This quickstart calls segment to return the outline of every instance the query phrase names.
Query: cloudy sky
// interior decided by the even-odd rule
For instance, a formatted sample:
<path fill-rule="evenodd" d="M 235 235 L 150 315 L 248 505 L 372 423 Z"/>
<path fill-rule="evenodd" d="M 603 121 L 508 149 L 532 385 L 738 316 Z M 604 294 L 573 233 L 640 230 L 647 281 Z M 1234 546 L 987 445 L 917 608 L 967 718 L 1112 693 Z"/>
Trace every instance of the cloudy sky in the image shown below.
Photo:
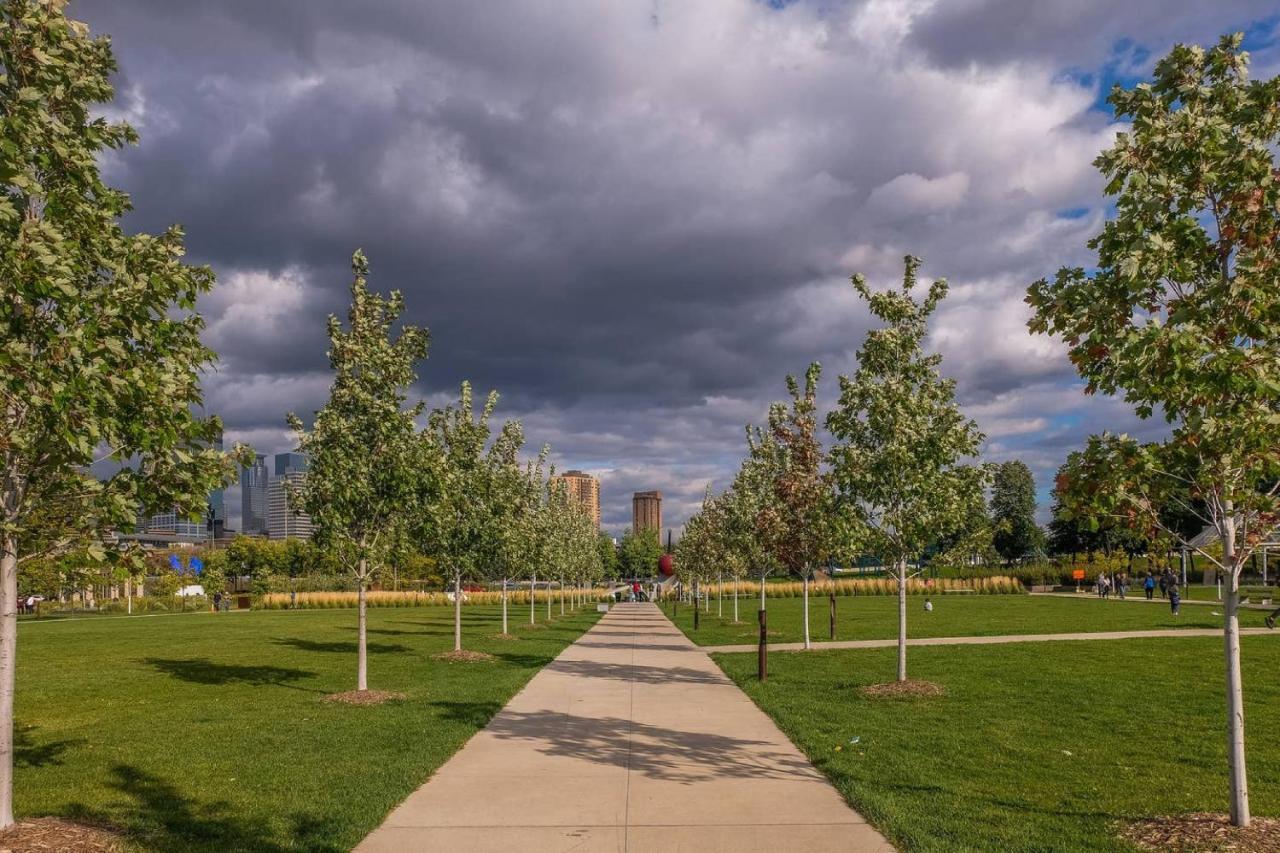
<path fill-rule="evenodd" d="M 235 439 L 268 453 L 289 448 L 284 412 L 310 413 L 327 393 L 324 317 L 344 309 L 351 251 L 362 246 L 371 259 L 373 287 L 405 290 L 412 321 L 430 326 L 433 342 L 418 391 L 434 403 L 447 401 L 462 379 L 502 392 L 501 415 L 523 418 L 531 444 L 551 443 L 557 464 L 599 474 L 605 527 L 628 525 L 632 490 L 661 488 L 667 523 L 678 525 L 696 507 L 706 483 L 723 488 L 744 452 L 742 429 L 784 393 L 783 377 L 816 359 L 824 364 L 823 392 L 829 404 L 869 322 L 847 279 L 858 270 L 883 287 L 898 279 L 905 252 L 924 257 L 923 273 L 953 283 L 930 336 L 968 411 L 987 432 L 986 458 L 1026 460 L 1046 497 L 1053 470 L 1089 432 L 1105 428 L 1151 432 L 1119 402 L 1084 398 L 1058 343 L 1026 334 L 1026 284 L 1066 264 L 1088 264 L 1085 246 L 1107 210 L 1092 160 L 1118 130 L 1103 99 L 1113 82 L 1133 83 L 1176 41 L 1209 42 L 1225 31 L 1245 30 L 1257 75 L 1280 74 L 1280 23 L 1274 0 L 1054 0 L 882 0 L 770 3 L 749 0 L 431 3 L 414 0 L 219 0 L 78 0 L 71 11 L 113 38 L 120 65 L 115 113 L 138 127 L 142 143 L 105 164 L 110 181 L 133 194 L 132 229 L 185 225 L 192 259 L 213 265 L 220 281 L 203 306 L 221 366 L 207 383 L 207 399 Z"/>

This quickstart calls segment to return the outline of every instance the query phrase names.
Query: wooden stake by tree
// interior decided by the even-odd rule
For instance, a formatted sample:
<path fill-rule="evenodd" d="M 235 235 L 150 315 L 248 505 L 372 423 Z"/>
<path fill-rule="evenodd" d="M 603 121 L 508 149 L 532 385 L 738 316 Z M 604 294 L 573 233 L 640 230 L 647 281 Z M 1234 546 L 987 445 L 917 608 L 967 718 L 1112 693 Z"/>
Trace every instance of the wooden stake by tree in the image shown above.
<path fill-rule="evenodd" d="M 334 377 L 327 404 L 317 412 L 311 430 L 293 413 L 288 419 L 297 436 L 299 450 L 309 457 L 306 480 L 291 497 L 309 515 L 314 526 L 313 540 L 329 552 L 354 575 L 358 589 L 357 691 L 367 690 L 366 593 L 370 581 L 402 543 L 421 496 L 424 471 L 433 471 L 417 444 L 415 420 L 422 411 L 421 403 L 405 409 L 407 390 L 417 378 L 416 365 L 427 356 L 428 331 L 407 325 L 394 337 L 392 329 L 405 309 L 402 293 L 393 290 L 388 300 L 368 291 L 368 262 L 359 250 L 352 257 L 353 278 L 347 331 L 335 315 L 328 318 L 329 358 Z"/>
<path fill-rule="evenodd" d="M 926 546 L 955 527 L 974 501 L 981 501 L 982 469 L 961 465 L 961 460 L 976 455 L 983 437 L 973 422 L 965 418 L 954 401 L 954 382 L 940 377 L 941 355 L 925 355 L 922 348 L 928 318 L 948 291 L 945 280 L 935 280 L 922 302 L 913 297 L 920 260 L 907 256 L 902 289 L 874 293 L 860 274 L 853 277 L 854 287 L 883 327 L 869 331 L 858 354 L 859 368 L 852 377 L 840 376 L 841 395 L 837 408 L 827 417 L 827 426 L 836 441 L 830 456 L 839 509 L 867 550 L 880 556 L 897 582 L 899 603 L 898 681 L 906 681 L 906 595 L 910 560 L 919 556 Z"/>
<path fill-rule="evenodd" d="M 1072 514 L 1115 516 L 1143 533 L 1160 532 L 1190 548 L 1189 537 L 1162 510 L 1174 506 L 1214 527 L 1222 544 L 1222 556 L 1199 551 L 1224 573 L 1224 646 L 1231 822 L 1244 827 L 1250 820 L 1244 741 L 1244 714 L 1238 617 L 1240 576 L 1246 564 L 1280 520 L 1280 418 L 1276 415 L 1280 383 L 1280 187 L 1274 149 L 1280 141 L 1280 79 L 1248 81 L 1248 59 L 1238 35 L 1223 38 L 1214 49 L 1180 45 L 1156 65 L 1154 80 L 1127 91 L 1116 87 L 1109 99 L 1119 117 L 1133 126 L 1095 161 L 1115 199 L 1115 215 L 1089 244 L 1098 253 L 1094 272 L 1069 267 L 1030 286 L 1028 300 L 1035 310 L 1030 329 L 1064 337 L 1089 393 L 1122 394 L 1143 419 L 1160 413 L 1173 428 L 1168 441 L 1143 445 L 1126 436 L 1096 436 L 1059 482 L 1058 495 Z"/>

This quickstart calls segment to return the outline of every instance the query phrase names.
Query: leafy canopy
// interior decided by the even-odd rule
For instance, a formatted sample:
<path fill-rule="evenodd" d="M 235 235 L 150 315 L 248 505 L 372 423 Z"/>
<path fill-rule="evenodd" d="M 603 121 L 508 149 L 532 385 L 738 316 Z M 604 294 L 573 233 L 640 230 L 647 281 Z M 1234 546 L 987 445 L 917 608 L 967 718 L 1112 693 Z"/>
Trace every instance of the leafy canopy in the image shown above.
<path fill-rule="evenodd" d="M 928 318 L 948 291 L 945 279 L 935 280 L 921 301 L 913 297 L 920 260 L 908 255 L 901 289 L 873 292 L 862 275 L 853 276 L 854 287 L 883 326 L 869 331 L 858 353 L 859 366 L 853 377 L 840 376 L 840 401 L 825 422 L 835 441 L 830 457 L 838 507 L 867 550 L 880 556 L 891 566 L 898 566 L 958 525 L 974 501 L 981 501 L 982 469 L 962 464 L 962 460 L 975 456 L 983 439 L 974 422 L 964 417 L 954 399 L 954 382 L 940 377 L 941 355 L 922 352 Z"/>
<path fill-rule="evenodd" d="M 1280 140 L 1280 78 L 1256 82 L 1248 79 L 1248 59 L 1237 33 L 1209 49 L 1181 44 L 1157 64 L 1153 81 L 1110 95 L 1116 114 L 1132 127 L 1095 161 L 1115 199 L 1115 213 L 1089 245 L 1097 254 L 1096 269 L 1064 268 L 1052 279 L 1031 284 L 1027 300 L 1034 310 L 1030 329 L 1063 337 L 1088 391 L 1123 395 L 1143 418 L 1160 413 L 1173 427 L 1168 441 L 1142 445 L 1125 435 L 1098 435 L 1058 482 L 1063 497 L 1076 513 L 1117 517 L 1144 533 L 1175 533 L 1163 519 L 1173 509 L 1200 517 L 1243 545 L 1224 566 L 1234 572 L 1280 518 L 1276 488 L 1280 474 L 1280 188 L 1274 153 Z"/>

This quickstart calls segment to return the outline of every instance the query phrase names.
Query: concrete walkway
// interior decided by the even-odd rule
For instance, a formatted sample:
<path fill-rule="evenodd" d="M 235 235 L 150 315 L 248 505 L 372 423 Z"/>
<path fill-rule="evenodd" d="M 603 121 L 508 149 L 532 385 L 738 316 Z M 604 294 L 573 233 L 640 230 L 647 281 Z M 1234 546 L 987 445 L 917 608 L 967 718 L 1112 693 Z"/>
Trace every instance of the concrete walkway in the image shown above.
<path fill-rule="evenodd" d="M 982 645 L 1012 643 L 1136 639 L 1142 638 L 1223 637 L 1222 629 L 1159 629 L 1154 630 L 1015 635 L 941 637 L 927 638 L 908 638 L 907 646 Z M 897 647 L 897 637 L 867 640 L 812 642 L 812 650 L 855 649 L 871 649 Z M 754 652 L 758 648 L 756 643 L 700 647 L 707 653 L 733 653 Z M 778 643 L 769 645 L 769 651 L 804 651 L 804 643 Z M 1277 634 L 1264 628 L 1242 628 L 1239 632 L 1243 636 Z"/>
<path fill-rule="evenodd" d="M 620 604 L 536 676 L 495 718 L 360 844 L 357 851 L 448 851 L 452 853 L 572 851 L 726 853 L 761 851 L 892 851 L 892 847 L 853 810 L 764 714 L 651 604 Z"/>

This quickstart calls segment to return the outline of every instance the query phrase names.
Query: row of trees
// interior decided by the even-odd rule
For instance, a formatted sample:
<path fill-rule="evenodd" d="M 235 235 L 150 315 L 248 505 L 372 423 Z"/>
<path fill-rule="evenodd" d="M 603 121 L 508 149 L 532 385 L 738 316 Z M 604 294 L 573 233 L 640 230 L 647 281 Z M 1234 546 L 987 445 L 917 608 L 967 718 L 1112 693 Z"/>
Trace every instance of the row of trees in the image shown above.
<path fill-rule="evenodd" d="M 907 583 L 925 550 L 944 537 L 959 533 L 968 519 L 986 516 L 983 501 L 988 472 L 974 461 L 983 436 L 955 403 L 954 382 L 940 376 L 941 356 L 923 352 L 928 320 L 948 291 L 945 280 L 938 279 L 917 299 L 919 259 L 907 256 L 902 288 L 876 293 L 859 274 L 852 285 L 882 325 L 869 331 L 858 353 L 858 371 L 839 377 L 840 398 L 824 422 L 834 441 L 825 451 L 818 436 L 818 363 L 810 365 L 802 383 L 787 376 L 788 402 L 771 405 L 766 426 L 747 426 L 748 452 L 732 485 L 719 495 L 708 495 L 701 510 L 688 524 L 677 552 L 677 570 L 693 585 L 727 573 L 735 578 L 751 572 L 761 579 L 761 611 L 765 608 L 764 580 L 773 571 L 786 571 L 804 582 L 804 638 L 809 647 L 809 583 L 815 571 L 832 561 L 849 562 L 864 554 L 874 554 L 897 581 L 899 606 L 898 681 L 906 681 Z"/>
<path fill-rule="evenodd" d="M 525 441 L 521 422 L 511 419 L 495 427 L 496 391 L 477 409 L 470 383 L 463 382 L 457 403 L 427 413 L 423 402 L 407 402 L 429 343 L 426 329 L 400 322 L 405 300 L 398 290 L 384 298 L 367 287 L 368 260 L 357 250 L 352 261 L 351 305 L 346 326 L 334 315 L 328 319 L 329 357 L 334 376 L 328 399 L 309 425 L 296 415 L 288 416 L 300 449 L 310 457 L 307 478 L 290 498 L 312 518 L 313 540 L 351 573 L 357 588 L 357 690 L 367 690 L 366 593 L 372 580 L 407 553 L 429 554 L 452 582 L 455 609 L 454 649 L 461 653 L 463 585 L 468 580 L 497 581 L 505 592 L 511 579 L 526 577 L 534 587 L 540 579 L 578 587 L 597 581 L 605 571 L 599 532 L 545 465 L 549 450 L 545 446 L 534 461 L 520 462 Z M 508 629 L 508 610 L 504 594 L 503 627 Z"/>

